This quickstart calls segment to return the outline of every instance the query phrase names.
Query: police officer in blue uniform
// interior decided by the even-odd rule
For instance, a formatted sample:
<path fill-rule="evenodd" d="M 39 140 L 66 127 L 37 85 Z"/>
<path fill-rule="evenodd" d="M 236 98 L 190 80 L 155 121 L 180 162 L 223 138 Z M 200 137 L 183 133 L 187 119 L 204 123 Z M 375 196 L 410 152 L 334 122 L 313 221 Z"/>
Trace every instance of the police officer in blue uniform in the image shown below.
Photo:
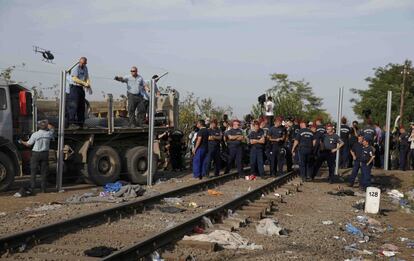
<path fill-rule="evenodd" d="M 229 130 L 225 132 L 225 140 L 227 143 L 228 148 L 229 152 L 229 155 L 227 165 L 228 163 L 227 169 L 230 170 L 234 162 L 237 168 L 239 177 L 243 177 L 242 158 L 242 142 L 245 140 L 242 129 L 240 127 L 240 121 L 238 120 L 234 120 L 232 124 L 232 128 Z"/>
<path fill-rule="evenodd" d="M 254 121 L 252 125 L 253 129 L 251 131 L 248 136 L 250 145 L 250 159 L 251 171 L 254 176 L 256 173 L 261 177 L 265 176 L 264 175 L 264 168 L 263 161 L 265 138 L 265 134 L 264 129 L 260 128 L 260 124 L 258 121 Z"/>
<path fill-rule="evenodd" d="M 400 170 L 405 171 L 406 171 L 407 167 L 407 161 L 408 153 L 410 150 L 410 144 L 409 139 L 410 135 L 408 134 L 403 126 L 400 127 L 399 146 L 399 166 Z"/>
<path fill-rule="evenodd" d="M 375 155 L 373 147 L 370 145 L 372 141 L 370 136 L 364 136 L 362 143 L 362 151 L 361 156 L 359 160 L 361 162 L 362 180 L 361 189 L 365 190 L 365 189 L 371 185 L 371 171 Z"/>
<path fill-rule="evenodd" d="M 352 156 L 353 162 L 353 167 L 349 182 L 349 186 L 352 187 L 354 186 L 355 180 L 361 168 L 361 162 L 363 146 L 362 144 L 363 142 L 363 137 L 360 133 L 357 137 L 357 141 L 353 143 L 350 152 Z M 360 184 L 362 184 L 362 179 L 360 179 Z"/>
<path fill-rule="evenodd" d="M 329 124 L 326 129 L 326 134 L 323 135 L 322 140 L 320 145 L 321 149 L 320 155 L 316 162 L 313 174 L 313 178 L 316 176 L 323 162 L 326 161 L 328 165 L 329 173 L 329 182 L 332 183 L 334 182 L 334 174 L 336 158 L 336 153 L 344 144 L 338 135 L 334 133 L 333 126 Z"/>
<path fill-rule="evenodd" d="M 302 120 L 300 123 L 300 129 L 296 135 L 292 150 L 292 154 L 295 155 L 296 153 L 296 147 L 298 147 L 297 153 L 299 157 L 299 163 L 300 175 L 303 181 L 309 179 L 312 172 L 311 166 L 312 164 L 311 160 L 311 156 L 313 152 L 313 148 L 315 144 L 314 135 L 311 130 L 306 127 L 306 123 Z"/>
<path fill-rule="evenodd" d="M 372 123 L 372 121 L 371 119 L 367 119 L 366 121 L 366 125 L 365 126 L 362 130 L 363 135 L 369 139 L 371 143 L 370 145 L 372 145 L 373 142 L 376 138 L 376 132 L 375 128 Z"/>
<path fill-rule="evenodd" d="M 211 161 L 213 161 L 215 166 L 215 176 L 219 176 L 220 169 L 221 165 L 220 148 L 220 144 L 222 139 L 222 133 L 220 129 L 219 127 L 218 129 L 218 124 L 217 120 L 213 119 L 210 123 L 210 127 L 208 130 L 209 137 L 208 138 L 208 147 L 207 158 L 205 162 L 207 165 L 204 169 L 208 172 L 204 174 L 206 177 L 209 176 L 210 167 L 211 165 Z"/>
<path fill-rule="evenodd" d="M 323 124 L 321 119 L 319 118 L 318 117 L 315 121 L 316 127 L 316 132 L 320 133 L 322 135 L 326 133 L 326 130 L 324 125 Z"/>
<path fill-rule="evenodd" d="M 349 164 L 350 144 L 351 128 L 347 125 L 347 121 L 346 117 L 342 117 L 341 121 L 340 136 L 341 140 L 344 142 L 344 146 L 341 148 L 340 153 L 340 165 L 339 163 L 340 168 L 347 168 Z"/>
<path fill-rule="evenodd" d="M 291 172 L 292 170 L 293 162 L 293 158 L 292 151 L 295 135 L 295 130 L 293 127 L 293 123 L 291 118 L 288 118 L 285 123 L 285 128 L 287 133 L 286 142 L 286 149 L 285 147 L 286 153 L 286 160 L 287 172 Z"/>
<path fill-rule="evenodd" d="M 283 175 L 283 166 L 285 161 L 284 144 L 286 136 L 286 129 L 282 125 L 282 117 L 277 117 L 274 121 L 274 126 L 271 127 L 269 131 L 268 138 L 271 144 L 270 163 L 271 161 L 270 175 L 276 175 L 276 171 L 278 175 Z"/>
<path fill-rule="evenodd" d="M 206 172 L 205 167 L 207 166 L 206 161 L 208 149 L 208 138 L 209 136 L 207 128 L 204 120 L 199 120 L 197 123 L 197 128 L 199 128 L 195 142 L 195 145 L 193 151 L 193 172 L 194 178 L 197 178 L 201 180 L 203 176 Z"/>

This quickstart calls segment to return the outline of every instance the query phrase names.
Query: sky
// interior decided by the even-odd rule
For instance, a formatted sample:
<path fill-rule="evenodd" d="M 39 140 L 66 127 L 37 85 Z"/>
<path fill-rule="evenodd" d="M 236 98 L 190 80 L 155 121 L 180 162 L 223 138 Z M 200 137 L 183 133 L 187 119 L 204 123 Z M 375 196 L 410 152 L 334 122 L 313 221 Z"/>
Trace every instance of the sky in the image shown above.
<path fill-rule="evenodd" d="M 373 75 L 373 68 L 391 63 L 402 63 L 406 59 L 414 60 L 414 0 L 254 0 L 102 0 L 98 1 L 84 0 L 40 0 L 26 1 L 0 0 L 0 68 L 17 65 L 13 78 L 30 87 L 39 83 L 45 88 L 59 82 L 59 72 L 75 63 L 80 56 L 87 56 L 94 94 L 87 98 L 91 100 L 103 99 L 103 93 L 113 93 L 115 97 L 126 92 L 126 85 L 113 81 L 114 75 L 128 75 L 131 66 L 136 65 L 144 78 L 149 79 L 154 74 L 169 73 L 159 84 L 177 89 L 183 98 L 189 91 L 202 98 L 211 97 L 216 105 L 232 107 L 236 116 L 240 117 L 250 112 L 251 107 L 265 90 L 272 87 L 270 73 L 287 73 L 292 80 L 304 79 L 310 83 L 316 95 L 323 98 L 324 108 L 336 118 L 338 98 L 338 88 L 344 87 L 344 115 L 351 119 L 355 117 L 349 100 L 354 97 L 348 89 L 354 88 L 361 89 L 367 88 L 366 77 Z M 54 64 L 44 63 L 40 55 L 33 52 L 33 46 L 38 46 L 52 51 L 55 56 Z"/>

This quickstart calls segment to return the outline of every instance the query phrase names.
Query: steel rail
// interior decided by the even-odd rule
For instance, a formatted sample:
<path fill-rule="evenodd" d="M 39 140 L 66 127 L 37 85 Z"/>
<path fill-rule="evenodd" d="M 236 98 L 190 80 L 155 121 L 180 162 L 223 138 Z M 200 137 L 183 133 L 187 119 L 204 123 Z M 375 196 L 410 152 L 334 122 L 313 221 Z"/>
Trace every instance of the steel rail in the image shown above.
<path fill-rule="evenodd" d="M 80 230 L 87 225 L 89 226 L 97 226 L 108 221 L 114 216 L 118 216 L 125 213 L 136 214 L 138 210 L 143 210 L 147 206 L 160 202 L 164 198 L 168 197 L 181 196 L 194 191 L 203 190 L 213 185 L 223 183 L 238 177 L 238 173 L 235 171 L 230 173 L 193 184 L 146 198 L 120 204 L 116 206 L 90 213 L 77 216 L 66 220 L 53 223 L 31 229 L 0 237 L 0 255 L 8 251 L 14 252 L 13 250 L 23 245 L 30 247 L 34 244 L 38 244 L 43 240 L 54 238 L 57 238 L 63 234 Z"/>
<path fill-rule="evenodd" d="M 264 185 L 253 190 L 235 199 L 217 207 L 209 211 L 196 216 L 169 229 L 163 231 L 155 235 L 153 235 L 138 243 L 115 252 L 101 260 L 105 261 L 114 260 L 136 260 L 150 254 L 160 248 L 183 237 L 183 236 L 192 231 L 194 227 L 200 224 L 203 217 L 213 217 L 218 215 L 221 213 L 225 213 L 230 209 L 234 209 L 241 206 L 249 199 L 261 197 L 262 193 L 269 191 L 275 187 L 279 186 L 292 179 L 296 174 L 296 172 L 289 172 Z"/>

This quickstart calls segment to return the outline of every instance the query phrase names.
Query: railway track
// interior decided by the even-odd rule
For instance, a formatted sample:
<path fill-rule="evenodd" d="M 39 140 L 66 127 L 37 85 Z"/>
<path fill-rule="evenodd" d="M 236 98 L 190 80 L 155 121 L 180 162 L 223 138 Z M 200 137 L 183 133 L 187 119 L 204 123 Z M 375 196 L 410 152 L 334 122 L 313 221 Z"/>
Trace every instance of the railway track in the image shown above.
<path fill-rule="evenodd" d="M 234 209 L 253 199 L 293 178 L 294 173 L 289 173 L 275 179 L 262 180 L 252 183 L 239 179 L 235 179 L 237 173 L 232 173 L 145 199 L 120 205 L 112 208 L 81 216 L 75 218 L 0 238 L 0 251 L 4 257 L 13 260 L 87 260 L 92 259 L 83 255 L 83 251 L 94 246 L 103 245 L 118 248 L 114 253 L 104 258 L 104 260 L 134 260 L 143 257 L 164 246 L 181 238 L 199 224 L 204 216 L 213 218 L 226 213 L 228 209 Z M 163 198 L 180 196 L 181 203 L 179 207 L 168 208 L 181 212 L 171 213 L 165 213 L 165 204 L 159 204 Z M 216 190 L 226 192 L 220 196 L 209 196 L 204 190 L 215 186 Z M 257 187 L 250 189 L 253 184 Z"/>

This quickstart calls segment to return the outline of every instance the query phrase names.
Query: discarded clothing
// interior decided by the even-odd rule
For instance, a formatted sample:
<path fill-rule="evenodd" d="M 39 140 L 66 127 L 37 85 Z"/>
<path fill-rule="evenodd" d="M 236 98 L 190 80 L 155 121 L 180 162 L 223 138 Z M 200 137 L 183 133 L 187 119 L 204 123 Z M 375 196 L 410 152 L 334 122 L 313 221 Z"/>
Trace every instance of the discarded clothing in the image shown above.
<path fill-rule="evenodd" d="M 228 249 L 235 249 L 258 250 L 262 250 L 263 246 L 251 243 L 246 239 L 240 236 L 239 234 L 223 230 L 216 230 L 208 234 L 204 234 L 189 236 L 184 236 L 183 240 L 191 240 L 216 243 L 222 247 Z"/>
<path fill-rule="evenodd" d="M 339 190 L 341 191 L 333 192 L 331 191 L 326 193 L 330 194 L 328 195 L 343 196 L 355 196 L 355 195 L 354 191 L 350 190 Z"/>
<path fill-rule="evenodd" d="M 208 192 L 208 195 L 213 196 L 218 196 L 223 195 L 223 193 L 216 190 L 210 189 L 206 192 Z"/>
<path fill-rule="evenodd" d="M 279 235 L 284 235 L 286 234 L 283 228 L 282 228 L 278 226 L 278 222 L 275 220 L 270 218 L 266 218 L 259 221 L 258 225 L 256 225 L 256 232 L 259 234 L 268 236 Z"/>
<path fill-rule="evenodd" d="M 184 209 L 179 208 L 172 206 L 165 206 L 167 207 L 158 206 L 157 209 L 159 209 L 161 212 L 173 214 L 178 213 L 184 212 L 186 210 Z"/>
<path fill-rule="evenodd" d="M 350 223 L 347 223 L 345 227 L 346 231 L 350 234 L 352 234 L 360 237 L 363 238 L 364 236 L 361 230 L 354 226 Z"/>
<path fill-rule="evenodd" d="M 111 254 L 115 251 L 117 251 L 117 249 L 115 248 L 103 246 L 97 246 L 99 247 L 94 247 L 90 249 L 84 251 L 84 253 L 86 256 L 93 257 L 105 257 Z"/>
<path fill-rule="evenodd" d="M 140 196 L 141 196 L 145 193 L 145 189 L 142 186 L 138 185 L 124 185 L 126 186 L 122 186 L 119 191 L 114 194 L 114 197 L 119 198 L 121 197 L 126 198 L 134 198 Z"/>
<path fill-rule="evenodd" d="M 123 186 L 121 182 L 118 181 L 114 183 L 107 183 L 104 187 L 104 191 L 109 193 L 113 192 L 114 193 L 119 191 L 122 187 Z"/>
<path fill-rule="evenodd" d="M 112 197 L 101 197 L 97 195 L 94 193 L 87 192 L 79 195 L 73 195 L 66 199 L 66 203 L 71 204 L 91 203 L 105 202 L 106 203 L 114 203 L 121 202 L 124 200 L 120 199 L 116 199 L 111 196 Z"/>
<path fill-rule="evenodd" d="M 173 205 L 181 205 L 183 203 L 182 199 L 175 197 L 173 198 L 164 198 L 163 200 L 166 204 Z"/>

